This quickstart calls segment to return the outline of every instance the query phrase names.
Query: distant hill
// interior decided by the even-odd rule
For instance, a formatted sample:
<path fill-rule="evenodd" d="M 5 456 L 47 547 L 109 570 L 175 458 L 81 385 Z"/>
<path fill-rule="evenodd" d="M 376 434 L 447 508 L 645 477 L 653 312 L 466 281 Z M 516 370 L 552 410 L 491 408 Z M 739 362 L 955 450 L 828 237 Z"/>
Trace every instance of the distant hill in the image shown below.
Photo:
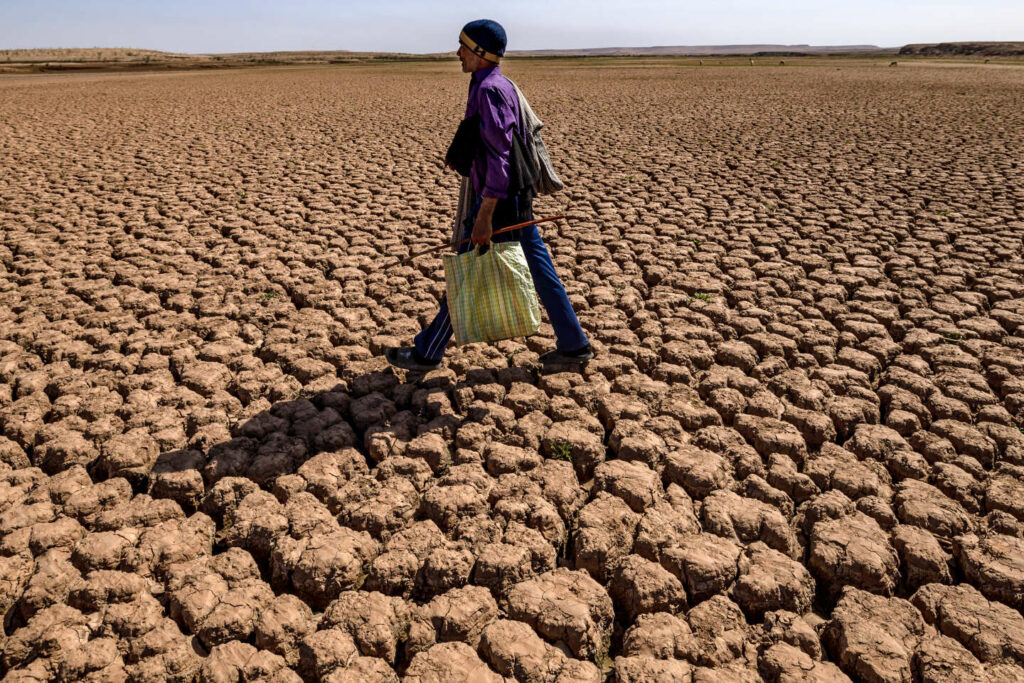
<path fill-rule="evenodd" d="M 1024 41 L 1017 42 L 955 42 L 941 43 L 909 44 L 902 47 L 899 51 L 899 55 L 942 56 L 1024 56 Z"/>
<path fill-rule="evenodd" d="M 63 71 L 113 71 L 187 69 L 210 69 L 275 65 L 303 65 L 435 60 L 454 60 L 454 52 L 423 54 L 348 51 L 344 50 L 258 52 L 208 54 L 184 54 L 134 48 L 92 48 L 0 49 L 0 74 Z M 509 57 L 683 57 L 698 58 L 721 57 L 826 57 L 830 56 L 879 57 L 903 56 L 954 57 L 1024 56 L 1024 42 L 951 42 L 947 43 L 909 44 L 900 48 L 869 45 L 745 44 L 689 46 L 615 47 L 573 49 L 552 49 L 509 51 Z"/>
<path fill-rule="evenodd" d="M 786 45 L 782 44 L 737 44 L 731 45 L 679 46 L 623 47 L 510 51 L 510 56 L 707 56 L 818 56 L 833 55 L 895 53 L 895 48 L 884 48 L 873 45 L 815 46 L 804 44 Z"/>
<path fill-rule="evenodd" d="M 144 62 L 148 61 L 169 62 L 194 61 L 201 56 L 133 48 L 53 48 L 0 50 L 0 62 L 23 63 L 40 63 L 44 62 L 67 63 L 77 63 Z"/>

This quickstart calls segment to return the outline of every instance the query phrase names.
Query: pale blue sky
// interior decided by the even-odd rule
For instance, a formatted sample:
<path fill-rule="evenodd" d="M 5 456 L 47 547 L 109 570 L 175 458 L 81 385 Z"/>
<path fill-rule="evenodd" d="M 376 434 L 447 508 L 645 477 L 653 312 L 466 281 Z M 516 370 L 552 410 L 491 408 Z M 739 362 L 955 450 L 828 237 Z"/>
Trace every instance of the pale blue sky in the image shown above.
<path fill-rule="evenodd" d="M 0 49 L 44 47 L 132 47 L 181 52 L 217 52 L 343 49 L 365 51 L 436 52 L 455 50 L 458 30 L 464 22 L 485 16 L 496 19 L 507 28 L 511 49 L 771 43 L 828 45 L 871 44 L 889 47 L 914 42 L 985 40 L 1024 40 L 1024 0 L 866 0 L 831 3 L 821 0 L 702 0 L 698 2 L 672 2 L 668 0 L 517 0 L 513 2 L 381 0 L 367 2 L 295 0 L 0 0 Z"/>

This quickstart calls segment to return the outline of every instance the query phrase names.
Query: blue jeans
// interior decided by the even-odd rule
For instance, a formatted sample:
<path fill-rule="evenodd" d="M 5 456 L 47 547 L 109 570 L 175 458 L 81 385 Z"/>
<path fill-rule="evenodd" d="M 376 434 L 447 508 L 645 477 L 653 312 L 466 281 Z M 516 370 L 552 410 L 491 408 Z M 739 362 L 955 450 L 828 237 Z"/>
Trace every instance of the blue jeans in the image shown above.
<path fill-rule="evenodd" d="M 520 241 L 540 302 L 546 310 L 556 336 L 556 347 L 563 351 L 574 351 L 587 345 L 589 341 L 581 327 L 547 249 L 535 225 L 495 236 L 492 242 Z M 441 299 L 439 311 L 432 322 L 415 337 L 415 349 L 420 356 L 431 361 L 441 361 L 453 333 L 446 296 Z M 467 239 L 471 234 L 482 199 L 477 197 L 463 225 L 463 237 Z M 494 231 L 514 223 L 514 217 L 498 216 L 501 211 L 496 209 L 493 224 Z M 472 242 L 458 248 L 460 254 L 473 248 Z M 514 202 L 515 198 L 499 201 L 499 209 L 502 201 Z"/>

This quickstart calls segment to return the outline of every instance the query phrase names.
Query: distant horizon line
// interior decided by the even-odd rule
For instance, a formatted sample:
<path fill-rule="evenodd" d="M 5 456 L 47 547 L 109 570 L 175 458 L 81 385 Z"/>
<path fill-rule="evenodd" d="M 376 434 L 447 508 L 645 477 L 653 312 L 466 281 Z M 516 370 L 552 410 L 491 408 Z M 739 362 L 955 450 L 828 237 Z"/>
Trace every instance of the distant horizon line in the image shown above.
<path fill-rule="evenodd" d="M 808 51 L 815 52 L 838 51 L 850 52 L 863 51 L 890 51 L 910 46 L 949 45 L 993 45 L 1024 44 L 1024 41 L 945 41 L 906 43 L 898 45 L 879 45 L 868 43 L 817 45 L 810 43 L 721 43 L 662 45 L 613 45 L 594 47 L 544 47 L 509 50 L 505 56 L 595 54 L 621 52 L 645 52 L 649 55 L 671 51 L 691 51 L 690 55 L 682 54 L 674 56 L 712 56 L 718 53 L 728 52 L 744 54 L 756 51 L 764 52 L 779 51 Z M 455 50 L 448 50 L 428 52 L 407 52 L 388 50 L 365 50 L 341 48 L 318 49 L 309 48 L 258 50 L 236 50 L 228 52 L 184 52 L 164 49 L 124 46 L 94 46 L 88 47 L 0 47 L 0 52 L 63 50 L 134 50 L 167 54 L 205 56 L 249 54 L 317 53 L 334 52 L 354 54 L 387 54 L 428 57 L 455 54 Z"/>
<path fill-rule="evenodd" d="M 879 45 L 864 43 L 838 44 L 788 43 L 729 43 L 641 45 L 614 45 L 583 47 L 560 47 L 528 48 L 509 50 L 507 55 L 553 52 L 584 52 L 614 50 L 736 49 L 769 48 L 820 50 L 880 50 L 893 49 L 910 45 L 931 45 L 967 43 L 978 44 L 1004 44 L 1024 41 L 997 41 L 946 40 L 891 45 Z M 223 52 L 204 51 L 190 52 L 129 46 L 108 46 L 95 46 L 12 48 L 0 47 L 0 52 L 60 50 L 135 50 L 173 54 L 206 55 L 222 55 L 256 53 L 264 54 L 306 52 L 337 52 L 416 55 L 425 56 L 454 54 L 454 50 L 423 52 L 407 52 L 391 50 L 364 50 L 341 48 L 324 49 L 304 48 L 262 50 L 258 49 Z"/>

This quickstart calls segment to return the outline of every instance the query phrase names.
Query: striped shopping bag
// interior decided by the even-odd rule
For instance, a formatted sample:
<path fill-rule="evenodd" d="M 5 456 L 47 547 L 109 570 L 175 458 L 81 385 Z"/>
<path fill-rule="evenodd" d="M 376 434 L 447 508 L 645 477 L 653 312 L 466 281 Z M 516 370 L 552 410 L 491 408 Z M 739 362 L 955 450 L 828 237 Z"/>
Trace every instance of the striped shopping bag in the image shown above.
<path fill-rule="evenodd" d="M 518 242 L 493 243 L 483 254 L 477 249 L 456 255 L 445 255 L 444 263 L 449 311 L 456 344 L 490 342 L 535 334 L 539 331 L 541 317 L 536 291 L 522 247 Z"/>

